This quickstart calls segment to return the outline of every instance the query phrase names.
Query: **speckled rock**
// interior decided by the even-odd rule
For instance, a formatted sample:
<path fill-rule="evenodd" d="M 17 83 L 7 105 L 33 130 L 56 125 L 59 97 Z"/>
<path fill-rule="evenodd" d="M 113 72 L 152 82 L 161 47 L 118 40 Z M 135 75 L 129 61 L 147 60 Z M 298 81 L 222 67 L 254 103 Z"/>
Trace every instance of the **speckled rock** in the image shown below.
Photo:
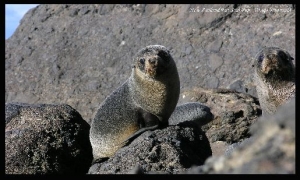
<path fill-rule="evenodd" d="M 90 127 L 88 123 L 84 121 L 79 113 L 69 105 L 40 104 L 10 103 L 5 104 L 5 125 L 5 173 L 8 174 L 86 174 L 92 161 L 92 151 L 88 136 Z"/>
<path fill-rule="evenodd" d="M 207 124 L 202 126 L 202 130 L 207 133 L 206 134 L 208 138 L 211 143 L 218 141 L 223 141 L 229 144 L 239 142 L 246 138 L 250 137 L 249 126 L 254 123 L 261 114 L 261 109 L 259 105 L 258 99 L 248 94 L 238 92 L 233 90 L 227 89 L 216 89 L 196 88 L 193 89 L 184 91 L 181 96 L 179 100 L 180 103 L 191 102 L 199 102 L 210 108 L 210 110 L 214 117 L 212 121 Z"/>
<path fill-rule="evenodd" d="M 251 126 L 251 134 L 254 134 L 251 138 L 237 146 L 230 154 L 217 157 L 216 156 L 208 158 L 203 166 L 194 166 L 183 173 L 209 173 L 218 174 L 222 173 L 247 174 L 296 174 L 296 161 L 295 140 L 296 136 L 295 131 L 295 97 L 286 104 L 279 108 L 277 112 L 273 115 L 259 118 L 259 120 Z"/>

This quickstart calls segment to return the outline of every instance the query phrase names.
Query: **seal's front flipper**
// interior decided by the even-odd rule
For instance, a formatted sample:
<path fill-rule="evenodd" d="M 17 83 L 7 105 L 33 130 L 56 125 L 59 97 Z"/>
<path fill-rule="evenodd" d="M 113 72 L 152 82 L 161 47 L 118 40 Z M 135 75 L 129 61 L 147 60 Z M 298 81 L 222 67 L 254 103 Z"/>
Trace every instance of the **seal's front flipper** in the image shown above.
<path fill-rule="evenodd" d="M 145 127 L 140 129 L 124 141 L 121 143 L 122 147 L 129 145 L 131 142 L 141 134 L 146 131 L 150 130 L 154 130 L 158 128 L 159 126 L 158 124 L 150 127 Z"/>
<path fill-rule="evenodd" d="M 138 118 L 137 123 L 140 129 L 137 131 L 123 142 L 121 143 L 122 145 L 122 147 L 127 145 L 131 143 L 134 139 L 144 132 L 148 130 L 153 130 L 167 126 L 168 125 L 163 124 L 164 120 L 163 122 L 162 118 L 157 116 L 153 114 L 148 112 L 141 108 L 139 108 L 137 112 L 138 112 Z"/>

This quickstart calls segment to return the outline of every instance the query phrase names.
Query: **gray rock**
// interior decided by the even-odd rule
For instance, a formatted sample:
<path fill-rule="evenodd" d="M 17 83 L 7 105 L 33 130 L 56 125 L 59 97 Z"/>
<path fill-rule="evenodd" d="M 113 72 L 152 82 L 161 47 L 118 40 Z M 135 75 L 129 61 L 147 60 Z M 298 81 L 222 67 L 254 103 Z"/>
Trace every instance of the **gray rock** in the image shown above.
<path fill-rule="evenodd" d="M 219 52 L 220 49 L 223 43 L 222 40 L 217 40 L 213 41 L 209 46 L 209 48 L 212 52 L 216 53 Z"/>
<path fill-rule="evenodd" d="M 223 60 L 222 57 L 221 57 L 216 54 L 211 54 L 209 57 L 209 65 L 212 71 L 215 72 L 217 68 L 218 68 L 223 64 Z"/>
<path fill-rule="evenodd" d="M 86 121 L 84 121 L 79 113 L 69 105 L 37 104 L 32 105 L 23 103 L 9 103 L 5 105 L 5 120 L 6 124 L 5 129 L 5 173 L 8 174 L 86 174 L 92 161 L 92 151 L 89 139 L 89 129 L 90 127 Z"/>
<path fill-rule="evenodd" d="M 206 159 L 212 155 L 212 152 L 208 141 L 204 133 L 196 125 L 190 124 L 182 124 L 179 126 L 170 126 L 164 129 L 152 131 L 147 131 L 134 140 L 131 144 L 120 149 L 114 156 L 103 162 L 97 163 L 92 166 L 87 174 L 130 174 L 134 173 L 149 174 L 158 173 L 175 174 L 194 165 L 202 165 Z"/>
<path fill-rule="evenodd" d="M 211 77 L 207 77 L 204 81 L 208 82 L 207 83 L 207 88 L 217 88 L 219 84 L 219 80 L 216 76 L 212 75 Z"/>
<path fill-rule="evenodd" d="M 229 88 L 238 92 L 246 93 L 246 91 L 244 87 L 243 86 L 243 82 L 240 80 L 235 81 L 233 84 L 231 84 Z"/>
<path fill-rule="evenodd" d="M 229 156 L 231 153 L 235 151 L 235 149 L 241 146 L 244 146 L 245 143 L 249 143 L 249 145 L 252 140 L 253 142 L 253 137 L 252 137 L 245 139 L 242 141 L 235 143 L 232 144 L 226 147 L 224 154 L 225 156 Z"/>

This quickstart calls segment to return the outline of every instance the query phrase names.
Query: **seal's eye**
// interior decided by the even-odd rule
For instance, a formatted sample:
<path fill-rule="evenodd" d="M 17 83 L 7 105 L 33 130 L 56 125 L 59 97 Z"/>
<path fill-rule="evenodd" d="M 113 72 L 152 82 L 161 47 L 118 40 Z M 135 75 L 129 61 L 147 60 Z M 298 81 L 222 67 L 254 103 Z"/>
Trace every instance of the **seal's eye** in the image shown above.
<path fill-rule="evenodd" d="M 140 58 L 139 61 L 143 66 L 145 63 L 145 59 L 144 58 Z"/>
<path fill-rule="evenodd" d="M 261 55 L 258 57 L 258 62 L 261 63 L 264 57 L 265 56 Z"/>

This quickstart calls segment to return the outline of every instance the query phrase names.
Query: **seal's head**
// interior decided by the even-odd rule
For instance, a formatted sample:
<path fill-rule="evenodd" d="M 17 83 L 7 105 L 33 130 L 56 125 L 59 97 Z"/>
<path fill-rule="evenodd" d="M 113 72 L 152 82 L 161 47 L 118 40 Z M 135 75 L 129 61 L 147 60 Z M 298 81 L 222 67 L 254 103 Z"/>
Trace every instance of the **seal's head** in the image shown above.
<path fill-rule="evenodd" d="M 174 64 L 174 62 L 171 56 L 169 51 L 166 47 L 159 45 L 151 45 L 144 48 L 139 51 L 134 59 L 134 64 L 133 68 L 135 68 L 138 73 L 146 78 L 150 78 L 155 79 L 166 72 L 168 68 Z"/>
<path fill-rule="evenodd" d="M 262 78 L 266 80 L 270 79 L 271 80 L 291 80 L 294 76 L 294 66 L 292 61 L 293 59 L 288 52 L 277 47 L 266 47 L 259 51 L 259 52 L 255 57 L 255 63 L 254 65 L 256 69 L 257 74 Z"/>

